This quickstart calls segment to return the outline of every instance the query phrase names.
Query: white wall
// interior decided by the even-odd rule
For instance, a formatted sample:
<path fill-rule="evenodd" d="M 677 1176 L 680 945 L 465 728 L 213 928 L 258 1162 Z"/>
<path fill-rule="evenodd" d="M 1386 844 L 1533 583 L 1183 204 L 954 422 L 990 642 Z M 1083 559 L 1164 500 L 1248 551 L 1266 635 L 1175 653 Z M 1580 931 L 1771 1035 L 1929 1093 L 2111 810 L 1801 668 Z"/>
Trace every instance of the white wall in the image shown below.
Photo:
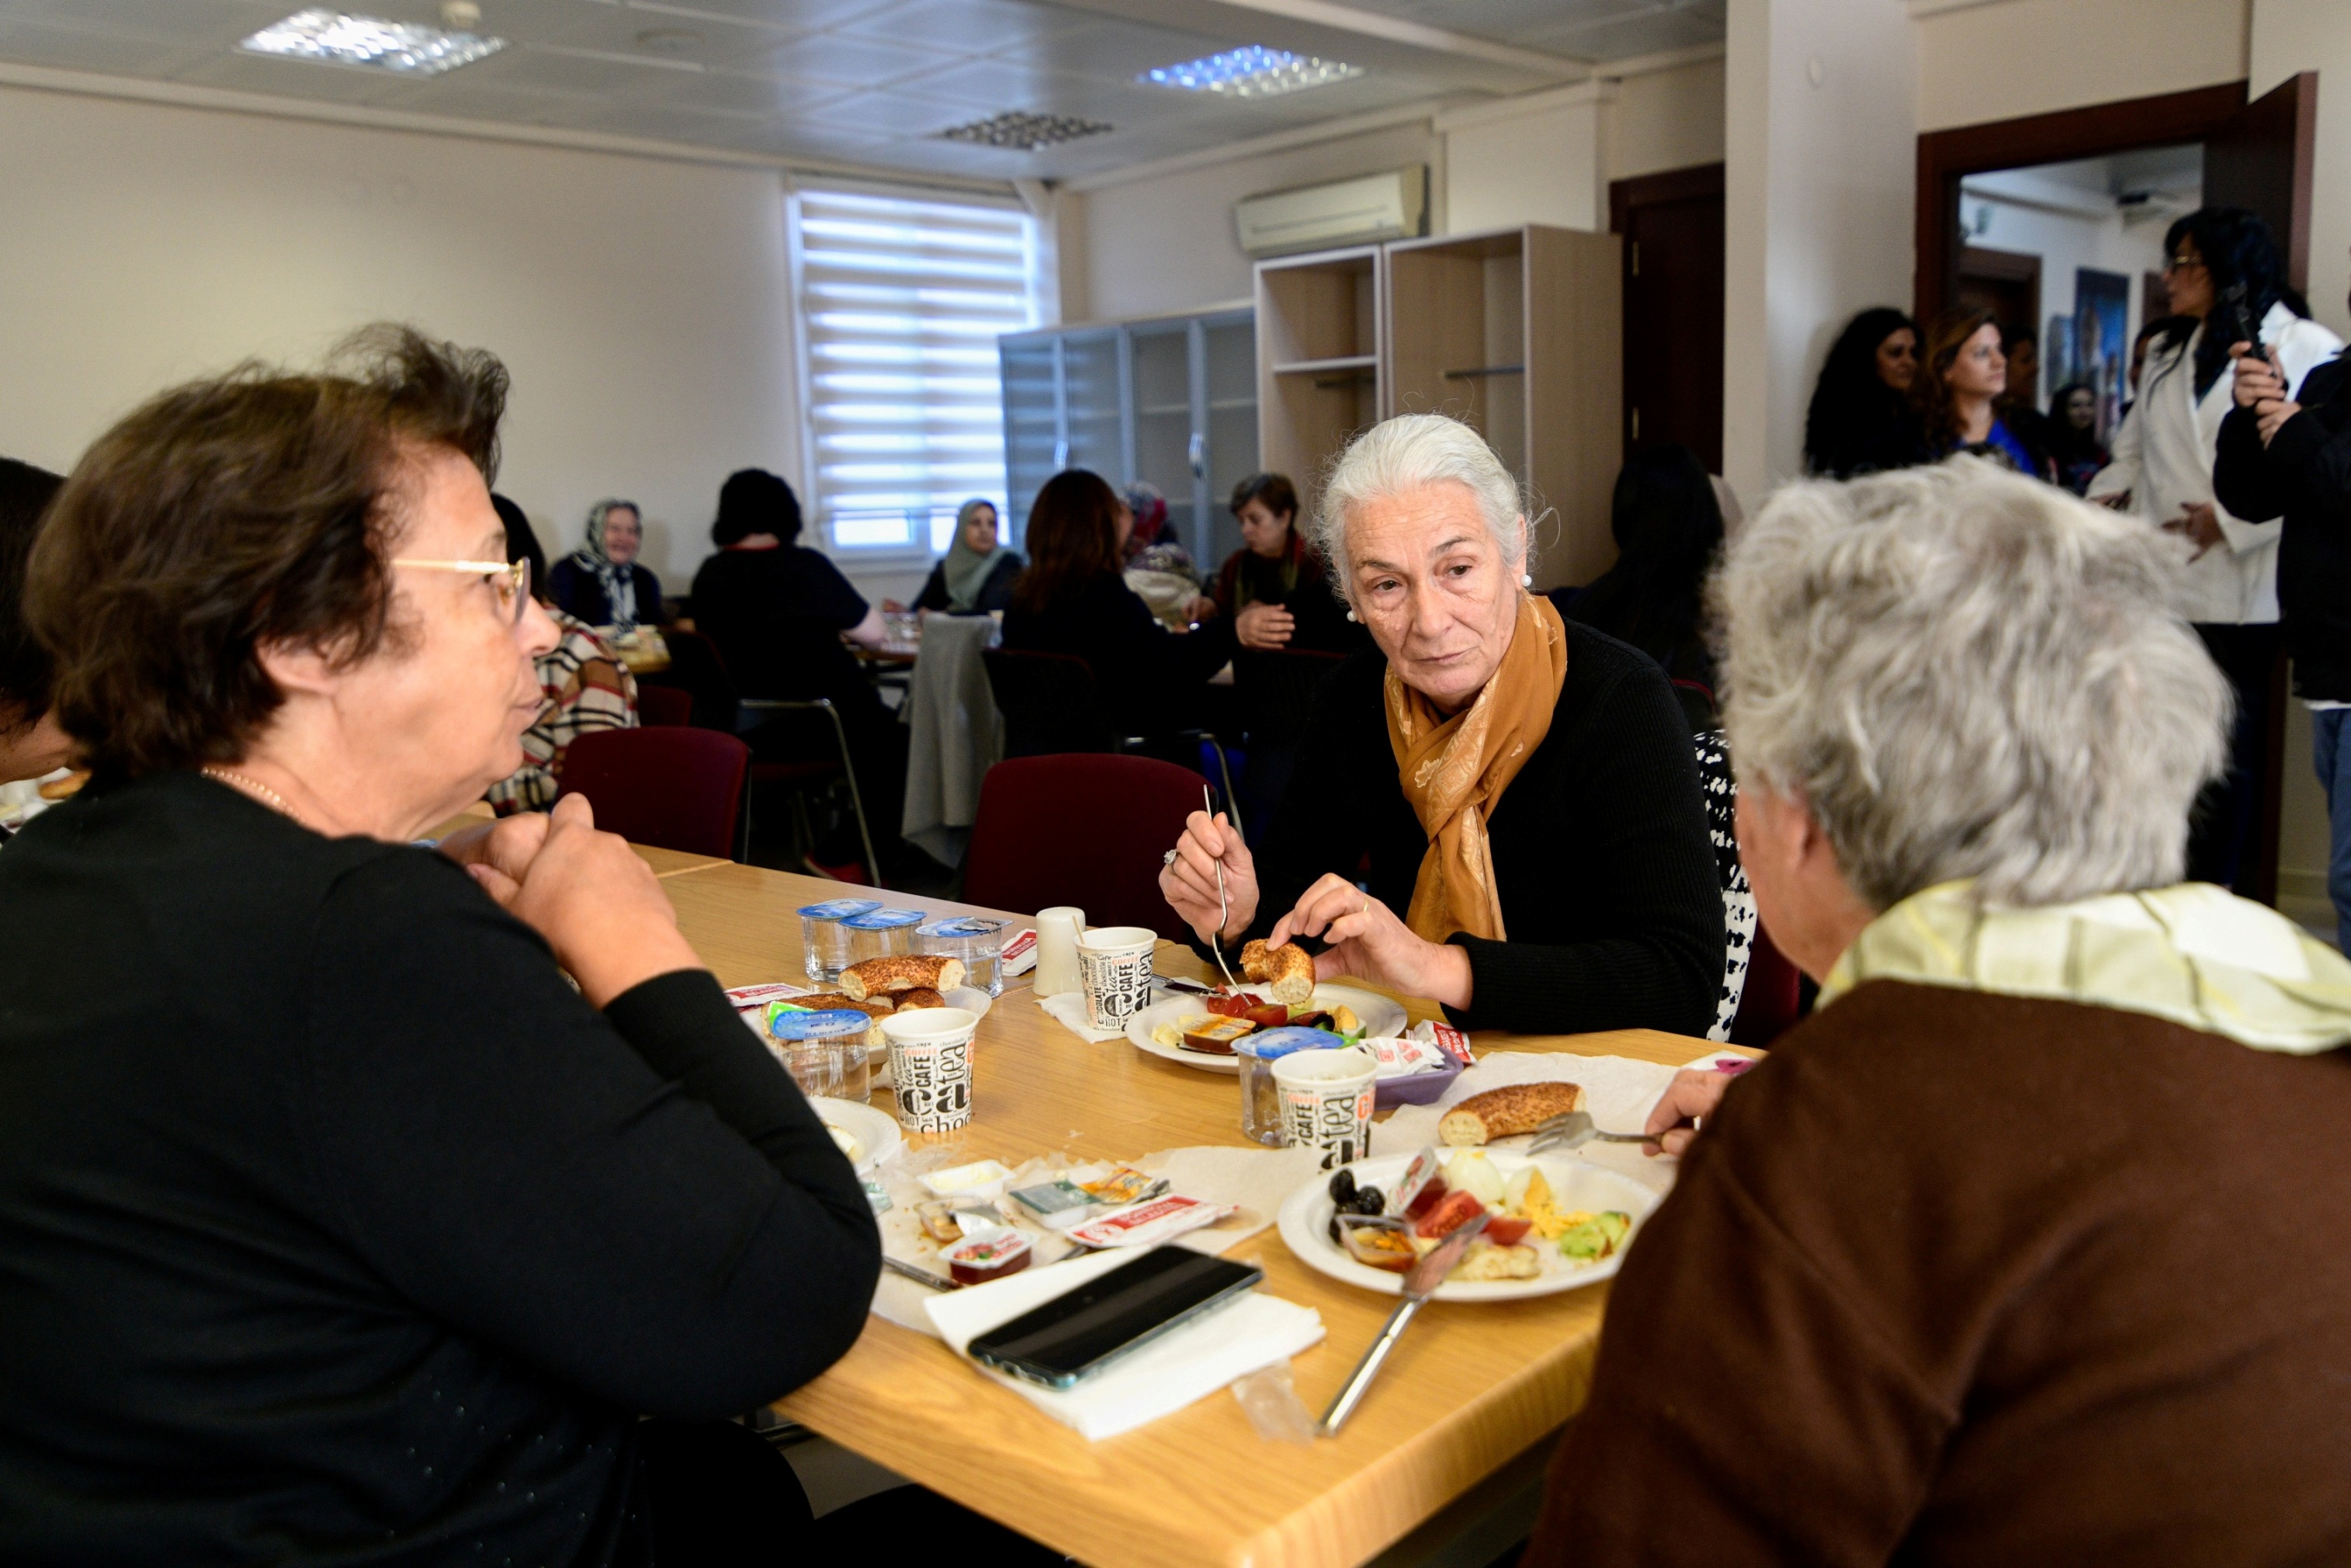
<path fill-rule="evenodd" d="M 1677 68 L 1625 77 L 1616 86 L 1607 177 L 1613 181 L 1722 161 L 1725 146 L 1725 60 L 1719 56 Z"/>
<path fill-rule="evenodd" d="M 797 413 L 779 180 L 772 171 L 728 169 L 0 88 L 0 211 L 8 214 L 0 276 L 0 452 L 62 469 L 110 423 L 151 392 L 254 356 L 308 366 L 350 328 L 388 317 L 499 353 L 514 377 L 500 486 L 530 512 L 552 554 L 576 546 L 587 506 L 611 492 L 640 499 L 648 515 L 647 564 L 681 592 L 704 553 L 718 483 L 731 468 L 757 464 L 798 479 Z"/>
<path fill-rule="evenodd" d="M 1725 476 L 1751 511 L 1771 484 L 1800 473 L 1803 415 L 1817 367 L 1835 332 L 1860 308 L 1909 299 L 1912 288 L 1915 131 L 1910 21 L 1899 0 L 1732 0 L 1729 8 L 1726 186 Z"/>
<path fill-rule="evenodd" d="M 1933 131 L 2176 91 L 2239 79 L 2245 74 L 2249 12 L 2271 0 L 1999 0 L 1991 4 L 1926 0 L 1917 5 L 1917 130 Z M 2304 0 L 2305 9 L 2329 12 L 2338 31 L 2346 25 L 2343 6 L 2322 0 Z"/>
<path fill-rule="evenodd" d="M 1609 83 L 1583 83 L 1568 89 L 1437 116 L 1433 123 L 1445 135 L 1447 198 L 1442 219 L 1442 232 L 1467 233 L 1536 223 L 1584 230 L 1605 230 L 1609 214 L 1605 182 L 1615 89 Z"/>

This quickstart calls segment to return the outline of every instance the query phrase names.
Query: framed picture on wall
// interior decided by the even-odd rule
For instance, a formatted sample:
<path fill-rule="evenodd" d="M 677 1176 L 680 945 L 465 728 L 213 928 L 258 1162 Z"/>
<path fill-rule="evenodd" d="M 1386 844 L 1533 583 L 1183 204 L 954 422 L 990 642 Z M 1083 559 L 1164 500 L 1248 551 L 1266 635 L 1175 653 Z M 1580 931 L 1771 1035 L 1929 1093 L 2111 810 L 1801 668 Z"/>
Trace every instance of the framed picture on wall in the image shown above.
<path fill-rule="evenodd" d="M 2130 280 L 2126 276 L 2091 268 L 2077 268 L 2073 330 L 2074 377 L 2090 383 L 2097 399 L 2097 433 L 2101 442 L 2109 439 L 2120 418 L 2126 393 L 2129 351 L 2128 316 Z"/>

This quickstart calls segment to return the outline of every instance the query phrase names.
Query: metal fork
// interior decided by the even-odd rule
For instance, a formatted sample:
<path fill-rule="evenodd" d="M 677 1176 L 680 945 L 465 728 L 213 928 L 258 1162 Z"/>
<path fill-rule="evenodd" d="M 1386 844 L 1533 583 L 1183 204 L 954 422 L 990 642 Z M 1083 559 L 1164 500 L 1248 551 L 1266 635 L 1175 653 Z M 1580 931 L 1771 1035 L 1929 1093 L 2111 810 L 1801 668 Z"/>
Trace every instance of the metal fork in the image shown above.
<path fill-rule="evenodd" d="M 1215 862 L 1220 904 L 1219 921 L 1211 946 L 1228 989 L 1238 990 L 1238 986 L 1227 964 L 1222 952 L 1223 933 L 1229 919 L 1229 908 L 1220 856 Z M 1213 822 L 1214 815 L 1212 800 L 1207 784 L 1203 784 L 1204 812 Z"/>
<path fill-rule="evenodd" d="M 1607 1132 L 1598 1129 L 1588 1113 L 1576 1111 L 1552 1117 L 1539 1125 L 1534 1138 L 1528 1146 L 1529 1153 L 1573 1150 L 1593 1141 L 1639 1144 L 1650 1141 L 1650 1134 Z"/>

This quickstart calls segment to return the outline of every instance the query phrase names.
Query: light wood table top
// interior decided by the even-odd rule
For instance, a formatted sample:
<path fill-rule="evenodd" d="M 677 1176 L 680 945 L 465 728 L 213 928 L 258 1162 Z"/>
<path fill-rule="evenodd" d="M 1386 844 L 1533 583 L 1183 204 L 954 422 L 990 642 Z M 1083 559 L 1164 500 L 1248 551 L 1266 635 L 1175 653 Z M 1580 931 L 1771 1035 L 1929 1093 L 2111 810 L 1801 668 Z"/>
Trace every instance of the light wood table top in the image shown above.
<path fill-rule="evenodd" d="M 1583 1403 L 1607 1289 L 1604 1285 L 1517 1303 L 1430 1303 L 1403 1339 L 1342 1437 L 1305 1446 L 1260 1440 L 1235 1400 L 1222 1393 L 1156 1423 L 1104 1442 L 1090 1442 L 986 1378 L 935 1340 L 875 1317 L 844 1360 L 776 1408 L 847 1448 L 1098 1568 L 1216 1563 L 1255 1568 L 1336 1568 L 1369 1558 L 1561 1425 Z M 1241 1145 L 1236 1081 L 1144 1054 L 1123 1041 L 1084 1043 L 1037 1009 L 1024 983 L 1000 998 L 978 1030 L 973 1124 L 959 1136 L 971 1155 L 1017 1163 L 1049 1151 L 1121 1160 L 1192 1144 Z M 798 906 L 846 892 L 841 883 L 728 863 L 665 881 L 684 933 L 726 986 L 803 978 Z M 1298 1391 L 1309 1412 L 1321 1412 L 1377 1332 L 1395 1300 L 1343 1286 L 1305 1268 L 1270 1228 L 1240 1245 L 1237 1255 L 1262 1260 L 1268 1291 L 1321 1312 L 1328 1338 L 1293 1364 Z M 1706 1052 L 1708 1042 L 1650 1030 L 1570 1037 L 1473 1036 L 1476 1049 L 1570 1050 L 1678 1064 Z M 1206 977 L 1207 966 L 1187 949 L 1162 942 L 1161 972 Z M 946 914 L 975 906 L 887 894 L 888 903 Z M 1436 1014 L 1427 1002 L 1406 1003 L 1416 1019 Z"/>

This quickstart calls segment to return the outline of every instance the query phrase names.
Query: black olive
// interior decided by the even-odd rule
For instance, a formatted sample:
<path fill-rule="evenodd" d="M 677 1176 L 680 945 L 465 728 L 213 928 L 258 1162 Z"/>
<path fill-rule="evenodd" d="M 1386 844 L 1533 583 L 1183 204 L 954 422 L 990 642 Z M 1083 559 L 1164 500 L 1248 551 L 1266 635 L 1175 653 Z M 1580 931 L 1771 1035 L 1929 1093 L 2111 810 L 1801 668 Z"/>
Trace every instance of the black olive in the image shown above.
<path fill-rule="evenodd" d="M 1352 1170 L 1342 1168 L 1332 1176 L 1329 1184 L 1329 1195 L 1336 1206 L 1343 1209 L 1354 1201 L 1358 1190 L 1356 1181 Z"/>
<path fill-rule="evenodd" d="M 1358 1188 L 1353 1206 L 1353 1212 L 1365 1216 L 1379 1216 L 1384 1212 L 1384 1199 L 1381 1190 L 1373 1186 Z"/>
<path fill-rule="evenodd" d="M 1338 1213 L 1334 1212 L 1328 1225 L 1329 1237 L 1333 1245 L 1343 1246 L 1343 1231 L 1340 1224 Z"/>

